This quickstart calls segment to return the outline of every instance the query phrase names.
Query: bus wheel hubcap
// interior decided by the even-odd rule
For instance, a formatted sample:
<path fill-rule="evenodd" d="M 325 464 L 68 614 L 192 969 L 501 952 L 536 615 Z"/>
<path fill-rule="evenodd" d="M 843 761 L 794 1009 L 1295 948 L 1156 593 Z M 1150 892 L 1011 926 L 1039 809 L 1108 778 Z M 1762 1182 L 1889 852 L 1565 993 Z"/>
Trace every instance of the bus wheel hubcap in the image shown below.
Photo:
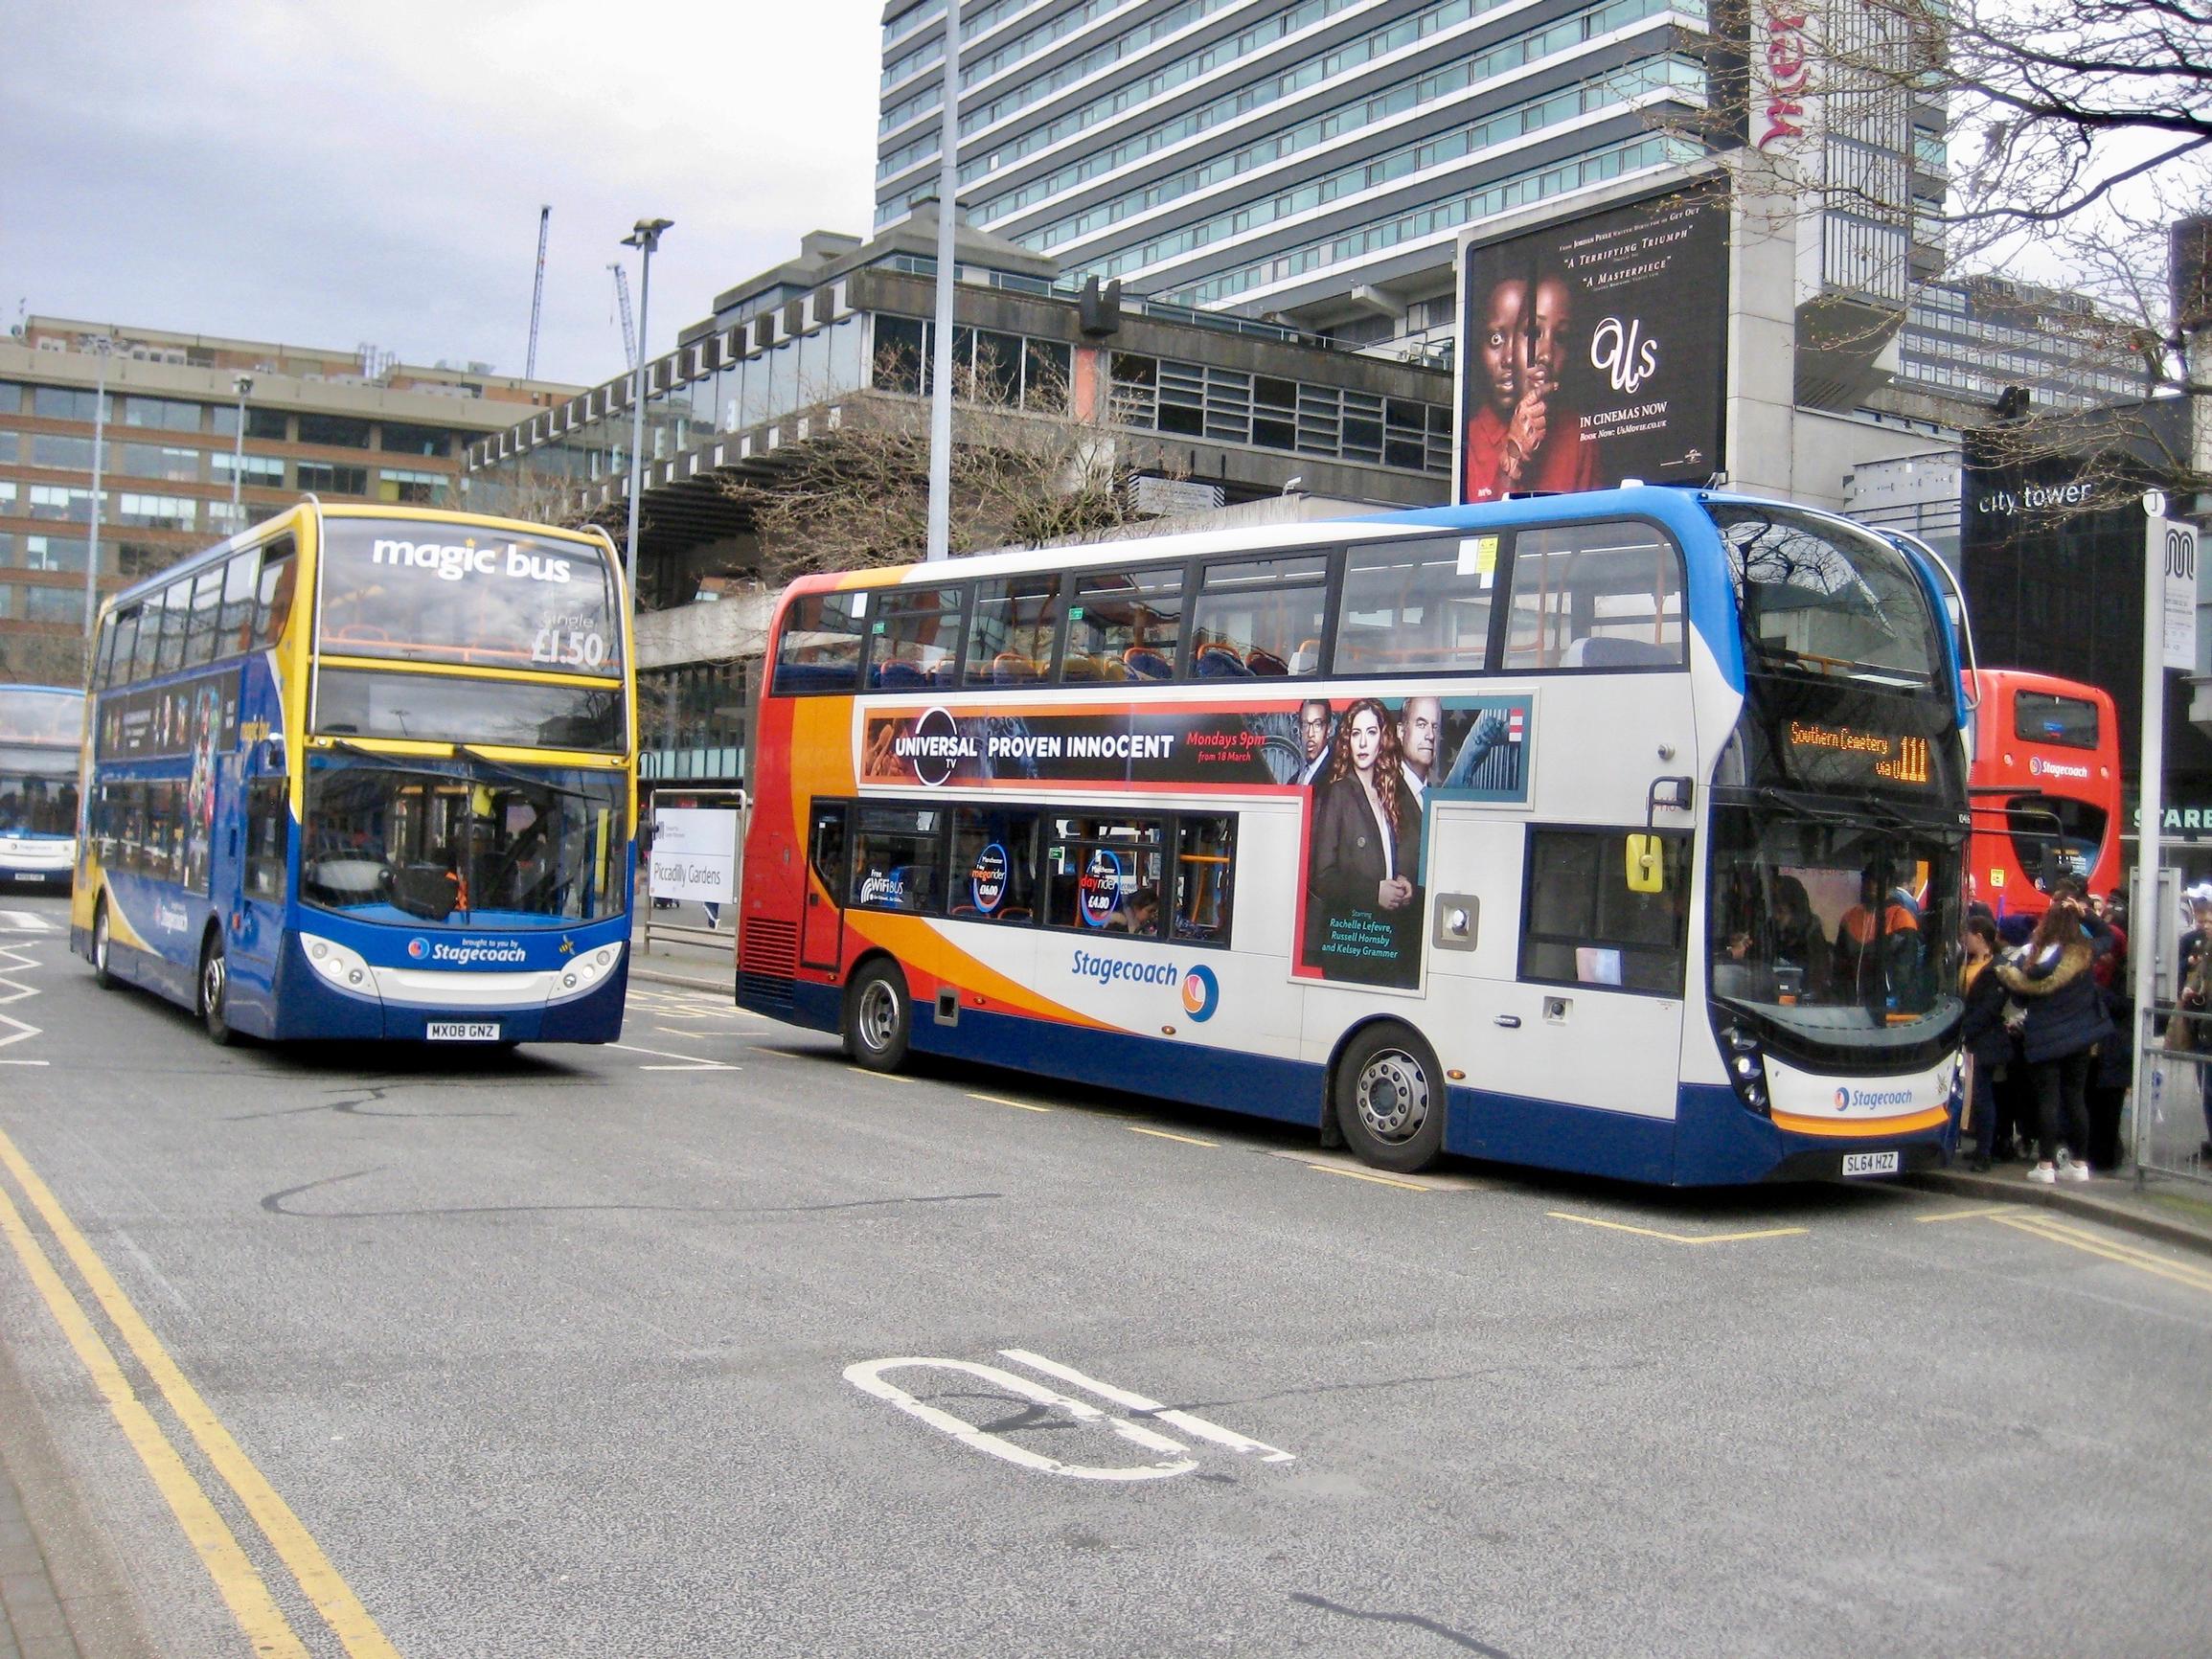
<path fill-rule="evenodd" d="M 1357 1105 L 1363 1125 L 1380 1140 L 1394 1142 L 1404 1141 L 1419 1131 L 1429 1113 L 1429 1087 L 1423 1066 L 1410 1056 L 1400 1051 L 1386 1051 L 1374 1057 L 1360 1073 L 1357 1084 Z"/>
<path fill-rule="evenodd" d="M 95 953 L 98 966 L 103 969 L 107 967 L 109 948 L 108 920 L 103 907 L 96 919 L 95 937 Z"/>
<path fill-rule="evenodd" d="M 858 1011 L 859 1035 L 869 1050 L 878 1052 L 888 1047 L 896 1033 L 898 1014 L 896 998 L 888 986 L 879 980 L 871 982 L 862 992 Z"/>
<path fill-rule="evenodd" d="M 224 982 L 224 966 L 221 954 L 213 954 L 208 960 L 204 974 L 204 993 L 206 1006 L 209 1011 L 219 1014 L 223 1005 Z"/>

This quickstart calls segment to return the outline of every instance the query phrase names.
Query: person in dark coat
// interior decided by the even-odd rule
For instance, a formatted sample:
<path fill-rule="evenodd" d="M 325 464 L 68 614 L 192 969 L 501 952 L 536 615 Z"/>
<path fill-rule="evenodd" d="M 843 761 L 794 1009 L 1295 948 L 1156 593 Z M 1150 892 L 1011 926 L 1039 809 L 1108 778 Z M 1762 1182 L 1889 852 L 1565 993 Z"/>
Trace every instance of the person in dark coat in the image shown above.
<path fill-rule="evenodd" d="M 2025 1006 L 2021 1039 L 2037 1110 L 2038 1161 L 2026 1177 L 2038 1183 L 2089 1179 L 2089 1166 L 2071 1155 L 2077 1146 L 2087 1154 L 2089 1129 L 2086 1087 L 2098 1045 L 2112 1034 L 2109 1019 L 2091 969 L 2096 959 L 2111 948 L 2111 929 L 2090 913 L 2078 882 L 2062 882 L 2018 964 L 1999 964 L 1994 970 L 2009 992 Z"/>
<path fill-rule="evenodd" d="M 2135 1007 L 2129 965 L 2127 937 L 2107 910 L 2100 913 L 2111 929 L 2112 949 L 2098 958 L 2092 968 L 2113 1032 L 2099 1047 L 2087 1087 L 2089 1132 L 2087 1154 L 2092 1169 L 2117 1169 L 2124 1161 L 2119 1130 L 2125 1098 L 2132 1083 L 2135 1045 Z"/>
<path fill-rule="evenodd" d="M 1961 978 L 1965 1011 L 1960 1036 L 1971 1060 L 1972 1087 L 1968 1118 L 1975 1141 L 1971 1167 L 1977 1171 L 1988 1171 L 1998 1146 L 1997 1079 L 2012 1059 L 2012 1040 L 2003 1023 L 2007 990 L 1993 969 L 1998 942 L 1995 921 L 1984 916 L 1969 916 L 1961 933 L 1965 956 Z"/>

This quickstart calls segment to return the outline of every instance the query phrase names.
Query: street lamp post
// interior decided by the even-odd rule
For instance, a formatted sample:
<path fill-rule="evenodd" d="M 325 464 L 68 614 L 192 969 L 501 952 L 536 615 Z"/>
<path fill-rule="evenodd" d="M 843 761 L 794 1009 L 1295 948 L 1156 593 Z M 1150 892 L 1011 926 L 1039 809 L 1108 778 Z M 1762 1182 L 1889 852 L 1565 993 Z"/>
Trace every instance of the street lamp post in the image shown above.
<path fill-rule="evenodd" d="M 234 387 L 237 397 L 237 419 L 234 439 L 234 458 L 232 502 L 232 520 L 234 534 L 242 525 L 242 457 L 245 421 L 245 400 L 253 386 L 253 377 L 244 374 L 235 376 Z"/>
<path fill-rule="evenodd" d="M 633 433 L 628 476 L 627 571 L 632 614 L 637 610 L 638 553 L 642 484 L 642 454 L 649 355 L 650 280 L 650 261 L 663 233 L 673 225 L 672 219 L 639 219 L 621 245 L 636 247 L 641 251 L 641 271 L 637 358 L 632 371 Z"/>
<path fill-rule="evenodd" d="M 938 207 L 937 259 L 925 558 L 935 562 L 949 556 L 954 287 L 956 269 L 956 201 L 959 173 L 958 160 L 959 32 L 958 0 L 946 0 Z"/>
<path fill-rule="evenodd" d="M 102 335 L 93 344 L 97 360 L 94 447 L 92 457 L 90 512 L 84 604 L 84 627 L 89 673 L 96 620 L 102 518 L 106 371 L 110 347 L 109 339 Z"/>

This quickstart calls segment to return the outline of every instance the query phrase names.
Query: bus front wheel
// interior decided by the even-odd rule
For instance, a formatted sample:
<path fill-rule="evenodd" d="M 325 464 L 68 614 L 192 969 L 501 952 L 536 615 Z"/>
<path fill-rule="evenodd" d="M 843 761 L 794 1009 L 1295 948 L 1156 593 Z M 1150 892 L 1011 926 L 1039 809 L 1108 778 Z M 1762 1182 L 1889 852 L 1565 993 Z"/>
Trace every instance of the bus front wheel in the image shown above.
<path fill-rule="evenodd" d="M 109 908 L 106 897 L 103 893 L 97 900 L 93 924 L 92 946 L 93 979 L 100 989 L 113 989 L 118 982 L 112 971 L 110 961 L 111 942 Z"/>
<path fill-rule="evenodd" d="M 879 959 L 866 966 L 853 980 L 847 995 L 844 1038 L 848 1054 L 865 1068 L 886 1072 L 896 1070 L 905 1059 L 911 1029 L 911 1002 L 897 966 Z"/>
<path fill-rule="evenodd" d="M 235 1034 L 227 1019 L 227 965 L 219 934 L 211 931 L 201 956 L 199 978 L 200 1011 L 210 1039 L 220 1047 L 233 1043 Z"/>
<path fill-rule="evenodd" d="M 1442 1150 L 1447 1115 L 1447 1098 L 1440 1069 L 1426 1043 L 1405 1026 L 1384 1023 L 1361 1030 L 1347 1047 L 1337 1066 L 1333 1092 L 1335 1116 L 1347 1144 L 1364 1162 L 1395 1172 L 1413 1172 L 1432 1163 Z"/>

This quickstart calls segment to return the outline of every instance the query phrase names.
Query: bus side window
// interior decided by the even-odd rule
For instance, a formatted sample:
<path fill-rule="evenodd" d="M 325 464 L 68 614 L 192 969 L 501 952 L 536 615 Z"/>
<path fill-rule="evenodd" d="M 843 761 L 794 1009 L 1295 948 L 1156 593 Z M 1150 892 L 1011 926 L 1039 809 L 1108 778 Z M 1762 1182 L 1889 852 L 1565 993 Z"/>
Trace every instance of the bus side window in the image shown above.
<path fill-rule="evenodd" d="M 248 785 L 244 883 L 247 896 L 274 902 L 283 900 L 286 877 L 288 809 L 286 779 L 283 776 L 254 778 Z"/>
<path fill-rule="evenodd" d="M 1495 593 L 1495 550 L 1486 567 L 1461 537 L 1354 544 L 1349 550 L 1338 615 L 1334 669 L 1339 673 L 1365 674 L 1445 670 L 1473 673 L 1487 668 L 1492 613 Z"/>
<path fill-rule="evenodd" d="M 1529 834 L 1527 897 L 1520 947 L 1519 978 L 1526 981 L 1587 985 L 1664 995 L 1680 995 L 1683 981 L 1688 910 L 1689 841 L 1681 834 L 1658 834 L 1663 885 L 1659 891 L 1639 894 L 1628 887 L 1627 830 L 1532 828 Z"/>
<path fill-rule="evenodd" d="M 1328 556 L 1303 555 L 1210 565 L 1203 573 L 1193 645 L 1202 636 L 1206 648 L 1194 650 L 1192 672 L 1201 678 L 1223 673 L 1260 677 L 1291 677 L 1317 673 L 1325 612 Z M 1222 651 L 1242 667 L 1229 668 Z"/>
<path fill-rule="evenodd" d="M 182 666 L 189 630 L 193 582 L 187 579 L 171 582 L 162 595 L 163 619 L 157 666 L 157 672 L 167 673 Z"/>
<path fill-rule="evenodd" d="M 162 598 L 158 592 L 148 596 L 141 607 L 130 675 L 133 680 L 144 680 L 155 673 L 163 613 Z"/>
<path fill-rule="evenodd" d="M 1682 562 L 1670 538 L 1649 525 L 1630 521 L 1540 527 L 1521 531 L 1516 538 L 1505 666 L 1506 670 L 1603 669 L 1684 666 L 1686 659 Z"/>
<path fill-rule="evenodd" d="M 1058 625 L 1059 575 L 1041 574 L 978 582 L 968 636 L 966 681 L 969 685 L 1025 684 L 1050 678 Z"/>
<path fill-rule="evenodd" d="M 860 689 L 860 668 L 872 589 L 800 595 L 787 606 L 778 639 L 770 691 L 775 696 L 812 692 L 851 693 Z"/>
<path fill-rule="evenodd" d="M 225 571 L 219 566 L 204 571 L 194 583 L 185 666 L 197 667 L 213 661 L 219 652 L 217 630 Z"/>
<path fill-rule="evenodd" d="M 223 585 L 215 654 L 218 659 L 243 653 L 251 648 L 259 580 L 260 550 L 250 548 L 234 556 L 228 562 Z"/>
<path fill-rule="evenodd" d="M 813 808 L 812 835 L 810 856 L 813 872 L 823 888 L 839 905 L 844 902 L 847 857 L 847 827 L 849 808 L 843 803 L 818 804 Z"/>
<path fill-rule="evenodd" d="M 849 902 L 855 906 L 932 914 L 943 913 L 943 832 L 946 813 L 940 808 L 865 804 L 858 807 Z"/>
<path fill-rule="evenodd" d="M 255 646 L 264 648 L 274 644 L 283 633 L 291 607 L 296 578 L 295 547 L 287 536 L 267 548 L 261 568 L 253 638 Z"/>
<path fill-rule="evenodd" d="M 1037 906 L 1035 855 L 1036 829 L 1041 814 L 1034 809 L 1011 809 L 994 806 L 955 808 L 948 898 L 951 917 L 1027 924 L 1033 921 Z"/>
<path fill-rule="evenodd" d="M 1229 939 L 1233 890 L 1235 817 L 1229 815 L 1213 816 L 1185 816 L 1178 820 L 1174 899 L 1170 925 L 1175 939 L 1226 944 Z"/>
<path fill-rule="evenodd" d="M 876 619 L 870 628 L 870 653 L 867 679 L 869 689 L 910 690 L 957 684 L 963 590 L 955 586 L 878 590 Z"/>

